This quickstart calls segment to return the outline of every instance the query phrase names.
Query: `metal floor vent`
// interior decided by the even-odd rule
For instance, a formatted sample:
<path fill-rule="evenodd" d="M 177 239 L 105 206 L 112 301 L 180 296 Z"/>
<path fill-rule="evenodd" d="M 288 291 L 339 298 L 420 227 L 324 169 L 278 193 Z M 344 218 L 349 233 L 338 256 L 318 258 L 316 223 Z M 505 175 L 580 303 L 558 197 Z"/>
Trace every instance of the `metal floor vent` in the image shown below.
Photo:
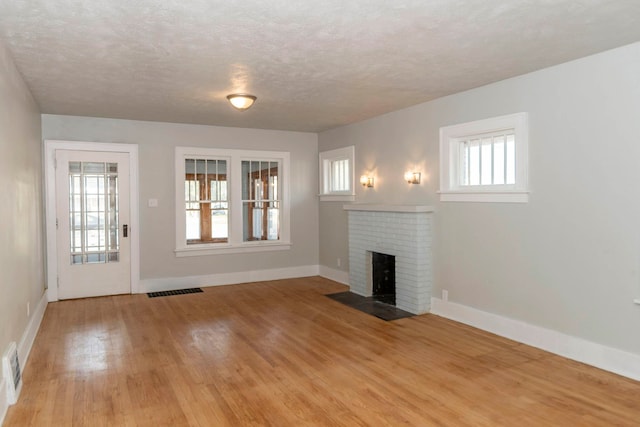
<path fill-rule="evenodd" d="M 190 289 L 185 289 L 165 291 L 151 292 L 147 293 L 148 297 L 150 298 L 166 296 L 186 294 L 197 293 L 199 293 L 203 292 L 201 288 L 188 288 Z"/>
<path fill-rule="evenodd" d="M 2 358 L 3 374 L 7 384 L 7 400 L 9 404 L 13 404 L 17 402 L 19 394 L 21 390 L 22 384 L 21 372 L 16 343 L 12 342 Z"/>

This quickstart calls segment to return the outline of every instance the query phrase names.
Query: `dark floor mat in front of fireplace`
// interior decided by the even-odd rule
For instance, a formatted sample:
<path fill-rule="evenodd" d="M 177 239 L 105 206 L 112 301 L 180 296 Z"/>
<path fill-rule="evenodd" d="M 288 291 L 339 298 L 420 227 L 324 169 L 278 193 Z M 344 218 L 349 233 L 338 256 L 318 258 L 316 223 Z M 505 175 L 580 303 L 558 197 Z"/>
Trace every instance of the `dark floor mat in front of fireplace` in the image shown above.
<path fill-rule="evenodd" d="M 351 292 L 340 292 L 342 293 L 328 294 L 326 296 L 334 300 L 365 313 L 375 316 L 386 321 L 397 320 L 414 316 L 414 314 L 407 312 L 396 307 L 373 299 L 373 297 L 364 297 Z"/>

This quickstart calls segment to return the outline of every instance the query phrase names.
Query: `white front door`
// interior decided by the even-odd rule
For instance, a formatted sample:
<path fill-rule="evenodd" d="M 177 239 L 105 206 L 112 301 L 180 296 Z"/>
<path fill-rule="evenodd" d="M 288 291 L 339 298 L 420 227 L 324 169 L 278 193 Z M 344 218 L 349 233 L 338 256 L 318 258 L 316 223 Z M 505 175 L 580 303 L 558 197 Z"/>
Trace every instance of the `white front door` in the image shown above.
<path fill-rule="evenodd" d="M 56 150 L 56 203 L 57 229 L 56 234 L 58 277 L 58 299 L 65 299 L 131 293 L 130 228 L 130 198 L 129 153 L 62 150 Z"/>

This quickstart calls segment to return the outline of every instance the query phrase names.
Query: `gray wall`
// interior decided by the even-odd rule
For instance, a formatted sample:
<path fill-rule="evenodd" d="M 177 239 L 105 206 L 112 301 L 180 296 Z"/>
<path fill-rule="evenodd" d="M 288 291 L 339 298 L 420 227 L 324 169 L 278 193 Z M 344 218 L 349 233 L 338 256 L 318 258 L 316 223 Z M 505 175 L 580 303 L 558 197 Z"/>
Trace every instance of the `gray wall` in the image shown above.
<path fill-rule="evenodd" d="M 29 302 L 32 315 L 44 292 L 43 196 L 42 191 L 42 151 L 40 139 L 40 116 L 39 109 L 22 79 L 4 45 L 0 42 L 0 194 L 2 198 L 0 208 L 0 353 L 5 351 L 9 342 L 14 341 L 19 342 L 28 324 L 27 307 Z"/>
<path fill-rule="evenodd" d="M 640 295 L 640 43 L 635 44 L 430 102 L 320 134 L 319 151 L 351 145 L 356 145 L 356 178 L 368 170 L 375 170 L 375 189 L 358 188 L 357 203 L 427 204 L 436 207 L 435 275 L 434 296 L 439 297 L 442 289 L 448 289 L 450 301 L 555 330 L 640 355 L 640 306 L 631 302 Z M 522 111 L 530 113 L 530 200 L 529 204 L 440 203 L 437 193 L 439 177 L 438 140 L 439 127 Z M 320 263 L 336 269 L 336 257 L 347 258 L 346 216 L 341 203 L 320 203 Z M 421 186 L 409 186 L 401 177 L 411 162 L 419 164 L 427 178 Z"/>
<path fill-rule="evenodd" d="M 82 117 L 42 115 L 43 139 L 105 142 L 134 143 L 139 145 L 141 278 L 146 279 L 193 276 L 312 265 L 318 265 L 318 204 L 316 195 L 318 167 L 317 134 L 307 133 L 246 129 Z M 291 238 L 293 245 L 291 250 L 244 254 L 217 255 L 175 258 L 174 150 L 176 146 L 287 151 L 291 152 Z M 147 204 L 149 198 L 159 199 L 158 208 L 149 208 Z"/>

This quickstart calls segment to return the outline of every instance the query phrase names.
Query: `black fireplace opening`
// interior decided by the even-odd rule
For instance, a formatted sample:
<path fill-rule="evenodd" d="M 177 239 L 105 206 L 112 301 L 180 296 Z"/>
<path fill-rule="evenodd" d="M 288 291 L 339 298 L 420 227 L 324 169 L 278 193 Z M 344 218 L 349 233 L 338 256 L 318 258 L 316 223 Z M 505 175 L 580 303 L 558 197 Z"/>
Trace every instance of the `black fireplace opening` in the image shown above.
<path fill-rule="evenodd" d="M 395 269 L 395 256 L 376 252 L 372 252 L 372 293 L 373 299 L 382 302 L 395 306 L 396 302 Z"/>

